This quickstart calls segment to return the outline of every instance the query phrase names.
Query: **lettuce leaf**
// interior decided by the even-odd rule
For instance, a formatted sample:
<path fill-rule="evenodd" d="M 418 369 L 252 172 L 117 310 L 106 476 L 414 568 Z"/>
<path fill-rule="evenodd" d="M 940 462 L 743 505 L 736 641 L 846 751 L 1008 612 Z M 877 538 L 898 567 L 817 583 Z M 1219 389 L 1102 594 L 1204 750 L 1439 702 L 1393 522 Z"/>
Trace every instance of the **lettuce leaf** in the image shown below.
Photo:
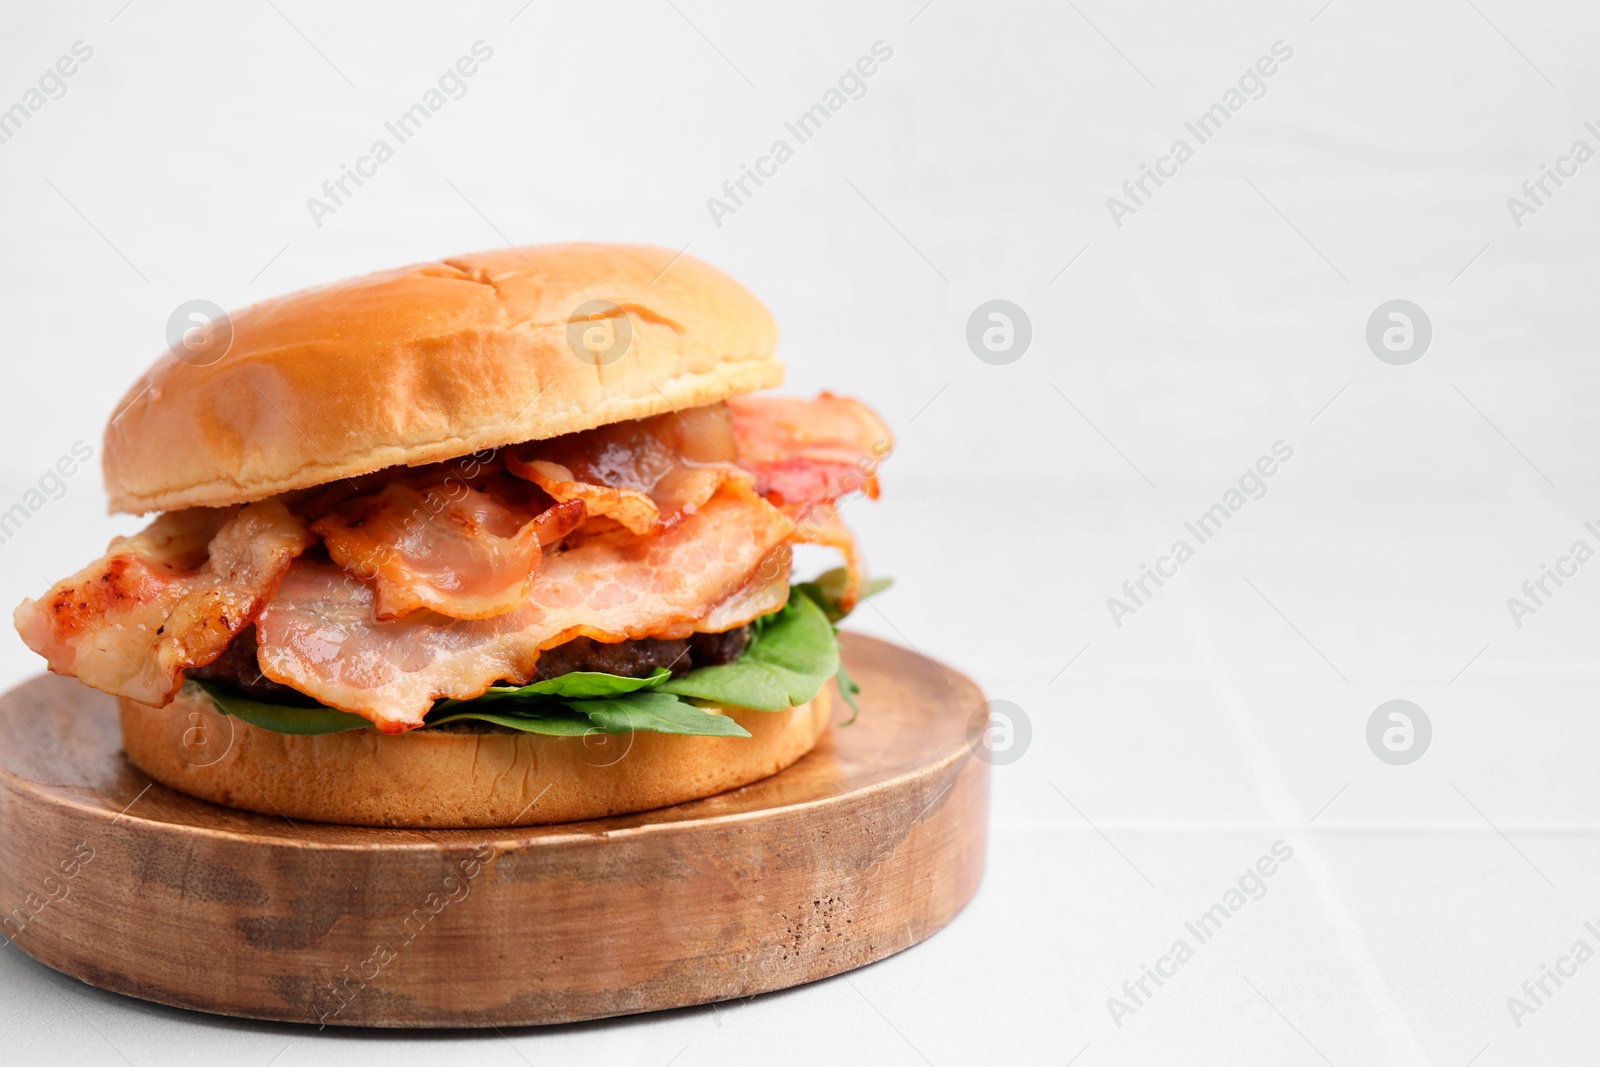
<path fill-rule="evenodd" d="M 308 735 L 332 733 L 372 728 L 372 724 L 360 716 L 322 706 L 303 707 L 273 704 L 242 696 L 210 682 L 188 679 L 186 684 L 197 688 L 208 696 L 218 711 L 256 726 L 279 733 Z"/>
<path fill-rule="evenodd" d="M 854 682 L 847 672 L 842 659 L 835 677 L 839 693 L 852 709 L 852 715 L 847 721 L 840 723 L 841 727 L 853 725 L 859 717 L 860 709 L 856 697 L 861 691 L 860 685 Z"/>
<path fill-rule="evenodd" d="M 751 735 L 731 718 L 706 712 L 673 696 L 645 691 L 639 691 L 616 696 L 566 700 L 541 698 L 517 705 L 517 710 L 498 711 L 474 707 L 475 701 L 462 701 L 446 715 L 429 714 L 428 726 L 464 721 L 482 721 L 526 732 L 557 736 L 586 736 L 592 733 L 620 734 L 634 729 L 681 735 L 746 738 Z"/>
<path fill-rule="evenodd" d="M 553 736 L 585 736 L 595 730 L 595 725 L 587 715 L 554 706 L 536 713 L 502 712 L 473 708 L 470 701 L 465 701 L 461 710 L 435 718 L 431 713 L 427 720 L 429 727 L 462 721 L 481 721 L 525 732 Z"/>
<path fill-rule="evenodd" d="M 846 568 L 840 567 L 825 572 L 811 581 L 797 584 L 794 588 L 798 589 L 816 603 L 832 623 L 837 623 L 851 613 L 843 608 L 841 602 L 849 589 L 848 573 Z M 858 601 L 866 599 L 891 587 L 893 583 L 893 578 L 877 578 L 867 581 L 858 591 Z"/>
<path fill-rule="evenodd" d="M 767 711 L 783 710 L 809 701 L 839 669 L 838 647 L 834 631 L 822 608 L 796 587 L 784 607 L 772 615 L 740 659 L 729 664 L 701 668 L 658 685 L 656 692 L 725 705 Z"/>
<path fill-rule="evenodd" d="M 598 698 L 571 702 L 568 707 L 579 708 L 597 728 L 607 733 L 622 733 L 631 730 L 644 730 L 664 733 L 724 737 L 750 737 L 750 733 L 731 718 L 704 710 L 671 695 L 658 692 L 638 692 L 615 698 Z"/>
<path fill-rule="evenodd" d="M 438 707 L 443 708 L 500 699 L 544 696 L 574 698 L 607 697 L 656 687 L 671 676 L 668 668 L 657 668 L 649 677 L 635 678 L 596 672 L 572 672 L 524 686 L 494 686 L 478 697 L 470 700 L 442 700 Z"/>

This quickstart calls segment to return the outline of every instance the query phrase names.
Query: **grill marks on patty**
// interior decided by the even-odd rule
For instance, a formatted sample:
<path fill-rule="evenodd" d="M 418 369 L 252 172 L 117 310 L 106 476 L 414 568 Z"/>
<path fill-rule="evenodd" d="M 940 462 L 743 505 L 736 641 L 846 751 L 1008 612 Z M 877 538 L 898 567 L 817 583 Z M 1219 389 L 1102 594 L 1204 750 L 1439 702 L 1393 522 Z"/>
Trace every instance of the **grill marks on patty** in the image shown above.
<path fill-rule="evenodd" d="M 662 666 L 679 676 L 700 667 L 728 664 L 742 656 L 751 641 L 751 627 L 747 625 L 722 633 L 697 633 L 686 639 L 641 639 L 607 644 L 582 637 L 543 652 L 537 663 L 533 680 L 544 680 L 577 671 L 598 672 L 633 678 L 646 677 Z M 295 689 L 265 677 L 258 666 L 256 629 L 253 625 L 240 632 L 217 659 L 206 666 L 188 669 L 185 676 L 229 686 L 247 695 L 283 704 L 314 706 L 315 702 Z"/>

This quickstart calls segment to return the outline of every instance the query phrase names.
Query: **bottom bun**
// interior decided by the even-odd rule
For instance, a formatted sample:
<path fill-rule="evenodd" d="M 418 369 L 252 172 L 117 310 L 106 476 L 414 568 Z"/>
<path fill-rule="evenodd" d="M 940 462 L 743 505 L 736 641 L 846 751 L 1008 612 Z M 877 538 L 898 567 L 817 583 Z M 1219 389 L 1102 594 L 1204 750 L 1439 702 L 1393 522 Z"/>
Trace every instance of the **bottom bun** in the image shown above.
<path fill-rule="evenodd" d="M 208 699 L 185 690 L 164 709 L 118 698 L 124 750 L 136 767 L 166 786 L 215 803 L 293 819 L 383 827 L 503 827 L 584 820 L 668 806 L 720 793 L 778 773 L 812 749 L 828 724 L 828 694 L 825 688 L 810 702 L 782 712 L 718 709 L 751 732 L 749 738 L 700 737 L 643 732 L 556 737 L 498 730 L 426 729 L 393 736 L 367 730 L 319 735 L 288 735 L 265 730 L 217 712 Z"/>

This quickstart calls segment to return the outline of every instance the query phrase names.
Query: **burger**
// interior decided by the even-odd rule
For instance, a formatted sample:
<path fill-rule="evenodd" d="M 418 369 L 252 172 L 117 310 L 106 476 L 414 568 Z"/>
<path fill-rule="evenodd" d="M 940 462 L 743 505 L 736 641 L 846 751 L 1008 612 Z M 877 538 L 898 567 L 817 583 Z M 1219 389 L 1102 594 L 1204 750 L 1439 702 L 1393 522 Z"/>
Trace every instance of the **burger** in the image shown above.
<path fill-rule="evenodd" d="M 829 726 L 833 696 L 855 703 L 833 626 L 874 588 L 836 508 L 852 492 L 875 498 L 891 435 L 861 402 L 825 393 L 812 400 L 761 394 L 783 380 L 771 315 L 744 287 L 702 261 L 653 247 L 581 244 L 507 249 L 403 267 L 258 303 L 184 336 L 127 393 L 105 431 L 102 460 L 112 511 L 155 516 L 141 533 L 113 539 L 103 556 L 14 611 L 16 630 L 53 670 L 116 697 L 126 758 L 157 782 L 211 802 L 296 819 L 378 826 L 508 826 L 577 820 L 657 808 L 713 795 L 779 772 L 809 752 Z M 825 545 L 844 562 L 811 582 L 791 583 L 794 545 Z"/>

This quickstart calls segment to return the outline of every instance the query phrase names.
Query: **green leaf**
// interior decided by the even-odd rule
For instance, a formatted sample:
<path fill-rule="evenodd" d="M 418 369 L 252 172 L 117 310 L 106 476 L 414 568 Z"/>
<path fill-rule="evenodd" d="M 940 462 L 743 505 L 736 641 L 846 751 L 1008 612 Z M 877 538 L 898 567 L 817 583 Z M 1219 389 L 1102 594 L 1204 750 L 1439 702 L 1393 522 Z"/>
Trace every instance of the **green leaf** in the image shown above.
<path fill-rule="evenodd" d="M 452 700 L 440 702 L 442 708 L 491 700 L 520 699 L 543 696 L 573 698 L 605 697 L 656 687 L 672 675 L 669 669 L 659 666 L 649 677 L 636 678 L 586 671 L 572 672 L 519 687 L 509 686 L 493 686 L 480 696 L 469 701 Z"/>
<path fill-rule="evenodd" d="M 663 733 L 723 737 L 750 737 L 749 733 L 733 719 L 700 708 L 669 694 L 657 692 L 636 692 L 617 697 L 569 701 L 567 706 L 586 715 L 597 728 L 608 733 L 622 733 L 631 730 L 645 730 Z"/>
<path fill-rule="evenodd" d="M 842 567 L 825 572 L 810 582 L 800 583 L 795 586 L 819 605 L 831 623 L 836 623 L 849 614 L 841 605 L 850 590 L 848 571 Z M 885 590 L 893 584 L 893 578 L 878 578 L 869 580 L 857 592 L 857 602 L 864 600 Z"/>
<path fill-rule="evenodd" d="M 841 658 L 838 670 L 835 677 L 838 689 L 842 697 L 853 710 L 850 719 L 840 724 L 842 726 L 854 725 L 861 711 L 855 698 L 861 692 L 861 688 L 848 674 Z"/>
<path fill-rule="evenodd" d="M 756 635 L 744 655 L 735 663 L 701 668 L 661 684 L 656 691 L 723 705 L 769 711 L 783 710 L 809 701 L 839 669 L 837 642 L 832 627 L 823 610 L 797 586 L 786 603 Z"/>
<path fill-rule="evenodd" d="M 324 734 L 371 728 L 372 723 L 360 716 L 320 706 L 304 707 L 273 704 L 234 694 L 210 682 L 190 679 L 186 682 L 206 694 L 218 711 L 264 729 L 280 733 L 305 735 Z"/>
<path fill-rule="evenodd" d="M 616 734 L 637 730 L 686 735 L 748 737 L 749 733 L 727 716 L 715 715 L 670 695 L 638 690 L 609 697 L 565 699 L 537 695 L 516 702 L 522 710 L 493 711 L 471 707 L 472 702 L 463 702 L 448 714 L 428 720 L 428 727 L 463 721 L 482 721 L 526 732 L 557 736 L 584 736 L 596 732 Z"/>
<path fill-rule="evenodd" d="M 525 732 L 553 736 L 584 736 L 595 730 L 593 722 L 585 715 L 555 707 L 535 713 L 520 714 L 513 712 L 502 713 L 468 708 L 437 718 L 430 717 L 427 723 L 429 727 L 462 721 L 481 721 Z"/>

